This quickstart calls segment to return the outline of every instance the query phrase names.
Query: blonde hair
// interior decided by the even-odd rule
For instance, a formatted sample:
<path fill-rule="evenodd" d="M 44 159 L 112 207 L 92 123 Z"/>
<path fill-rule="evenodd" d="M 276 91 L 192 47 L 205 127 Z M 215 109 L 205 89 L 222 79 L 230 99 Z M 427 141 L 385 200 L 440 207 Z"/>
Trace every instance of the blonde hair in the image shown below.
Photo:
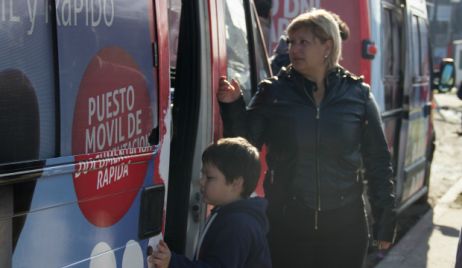
<path fill-rule="evenodd" d="M 340 35 L 339 24 L 332 13 L 323 9 L 314 9 L 312 10 L 301 14 L 293 19 L 287 28 L 287 33 L 290 34 L 300 29 L 304 28 L 310 30 L 314 35 L 318 39 L 323 43 L 329 40 L 332 40 L 332 48 L 326 60 L 328 70 L 329 69 L 338 66 L 341 55 L 342 40 Z"/>

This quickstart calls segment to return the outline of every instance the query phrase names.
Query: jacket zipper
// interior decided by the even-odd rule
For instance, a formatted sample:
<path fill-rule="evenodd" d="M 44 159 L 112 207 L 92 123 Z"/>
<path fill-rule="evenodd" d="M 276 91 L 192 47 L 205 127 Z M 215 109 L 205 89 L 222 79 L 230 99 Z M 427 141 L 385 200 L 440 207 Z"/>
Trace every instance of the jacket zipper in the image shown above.
<path fill-rule="evenodd" d="M 319 159 L 318 154 L 319 148 L 318 150 L 319 144 L 319 136 L 320 138 L 319 129 L 320 109 L 320 107 L 316 106 L 316 142 L 315 146 L 316 168 L 316 177 L 317 197 L 317 207 L 315 211 L 315 230 L 318 230 L 318 212 L 321 211 L 321 204 L 320 189 L 319 168 Z"/>
<path fill-rule="evenodd" d="M 318 147 L 320 134 L 319 133 L 319 129 L 320 109 L 320 105 L 318 106 L 312 96 L 309 95 L 305 87 L 303 87 L 305 95 L 311 100 L 313 104 L 316 108 L 316 115 L 315 119 L 316 119 L 315 123 L 316 137 L 315 151 L 316 161 L 316 165 L 315 169 L 316 173 L 316 178 L 317 200 L 317 205 L 315 211 L 315 222 L 314 229 L 318 231 L 318 214 L 321 210 L 321 203 L 320 190 L 319 169 Z"/>

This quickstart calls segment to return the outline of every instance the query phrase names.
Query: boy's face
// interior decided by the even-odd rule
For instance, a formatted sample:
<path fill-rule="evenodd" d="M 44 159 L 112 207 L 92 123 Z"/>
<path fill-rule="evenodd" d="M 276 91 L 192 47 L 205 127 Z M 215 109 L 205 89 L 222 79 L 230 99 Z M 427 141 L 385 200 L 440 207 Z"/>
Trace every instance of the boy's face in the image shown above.
<path fill-rule="evenodd" d="M 215 165 L 211 164 L 203 164 L 202 172 L 202 176 L 200 180 L 201 190 L 203 197 L 205 202 L 212 205 L 217 206 L 225 205 L 235 201 L 241 198 L 240 194 L 241 194 L 243 187 L 243 179 L 239 178 L 230 183 L 227 182 L 224 175 Z"/>

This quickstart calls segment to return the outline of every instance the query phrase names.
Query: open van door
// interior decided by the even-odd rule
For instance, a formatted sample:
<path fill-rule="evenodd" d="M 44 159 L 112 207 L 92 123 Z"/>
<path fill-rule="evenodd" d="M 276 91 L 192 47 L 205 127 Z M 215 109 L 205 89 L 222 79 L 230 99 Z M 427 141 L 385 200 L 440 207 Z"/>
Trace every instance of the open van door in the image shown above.
<path fill-rule="evenodd" d="M 425 173 L 427 162 L 430 161 L 427 148 L 431 145 L 431 139 L 433 130 L 430 112 L 431 112 L 431 82 L 430 73 L 431 69 L 430 62 L 428 28 L 428 24 L 425 1 L 421 0 L 407 1 L 404 15 L 405 21 L 404 25 L 405 29 L 406 51 L 405 77 L 404 82 L 403 97 L 403 120 L 400 138 L 398 176 L 402 178 L 397 185 L 397 192 L 401 202 L 402 209 L 423 195 L 428 190 L 425 184 Z"/>
<path fill-rule="evenodd" d="M 176 18 L 172 25 L 179 25 L 177 29 L 172 29 L 170 40 L 178 40 L 178 47 L 172 50 L 172 57 L 177 59 L 172 81 L 174 85 L 172 99 L 172 138 L 165 232 L 165 239 L 173 251 L 192 256 L 199 232 L 204 223 L 208 209 L 201 200 L 199 181 L 201 174 L 201 155 L 206 146 L 222 136 L 221 119 L 216 95 L 219 77 L 224 75 L 238 80 L 242 87 L 247 101 L 255 92 L 257 83 L 270 75 L 269 66 L 254 6 L 252 0 L 193 0 L 189 1 L 169 0 L 170 14 Z"/>

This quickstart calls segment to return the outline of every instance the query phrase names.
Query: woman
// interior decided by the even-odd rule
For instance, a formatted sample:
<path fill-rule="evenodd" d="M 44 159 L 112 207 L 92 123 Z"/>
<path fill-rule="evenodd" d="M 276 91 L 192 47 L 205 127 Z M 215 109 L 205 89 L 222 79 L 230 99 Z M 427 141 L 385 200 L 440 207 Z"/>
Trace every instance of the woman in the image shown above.
<path fill-rule="evenodd" d="M 368 246 L 368 230 L 362 197 L 363 185 L 359 169 L 364 166 L 369 189 L 373 213 L 377 227 L 375 231 L 379 249 L 388 249 L 393 239 L 395 226 L 393 210 L 394 204 L 391 162 L 377 107 L 367 85 L 359 78 L 351 74 L 340 66 L 338 62 L 341 55 L 341 40 L 338 24 L 330 12 L 318 9 L 300 15 L 293 20 L 287 28 L 289 49 L 290 65 L 275 77 L 262 81 L 259 85 L 258 92 L 251 101 L 246 112 L 239 86 L 235 80 L 229 82 L 222 76 L 218 96 L 222 112 L 225 136 L 244 136 L 257 146 L 266 145 L 268 170 L 265 181 L 265 193 L 269 202 L 268 213 L 271 228 L 269 238 L 274 267 L 362 267 Z"/>

